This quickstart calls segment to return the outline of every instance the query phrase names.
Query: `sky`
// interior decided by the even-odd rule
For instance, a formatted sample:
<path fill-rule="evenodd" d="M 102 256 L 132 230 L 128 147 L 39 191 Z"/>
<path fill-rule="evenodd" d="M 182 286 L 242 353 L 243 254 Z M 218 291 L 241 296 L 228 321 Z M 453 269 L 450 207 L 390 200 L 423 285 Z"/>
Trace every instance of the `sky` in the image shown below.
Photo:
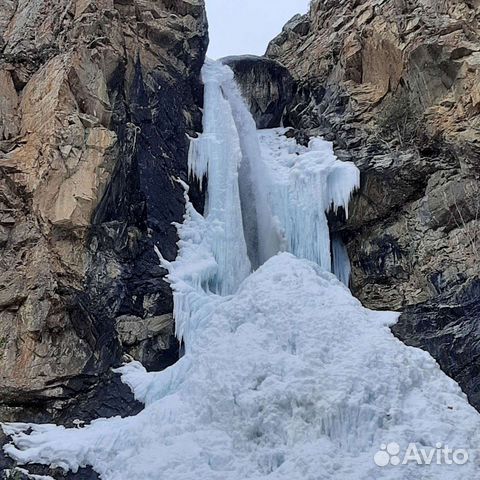
<path fill-rule="evenodd" d="M 252 54 L 263 55 L 270 40 L 280 33 L 285 23 L 297 13 L 307 13 L 310 0 L 206 0 L 210 29 L 210 45 L 208 53 L 209 57 L 215 59 L 230 55 Z"/>

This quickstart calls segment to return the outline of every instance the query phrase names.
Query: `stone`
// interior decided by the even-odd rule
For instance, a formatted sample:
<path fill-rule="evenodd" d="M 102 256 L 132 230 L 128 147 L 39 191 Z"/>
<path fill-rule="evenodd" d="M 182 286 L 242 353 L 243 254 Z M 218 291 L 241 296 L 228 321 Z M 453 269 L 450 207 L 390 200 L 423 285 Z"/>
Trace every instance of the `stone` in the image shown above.
<path fill-rule="evenodd" d="M 18 103 L 18 97 L 9 71 L 0 71 L 0 92 L 4 92 L 0 99 L 0 140 L 8 140 L 17 135 L 19 130 L 17 113 Z"/>
<path fill-rule="evenodd" d="M 172 314 L 168 314 L 155 317 L 148 317 L 143 319 L 133 316 L 126 315 L 117 318 L 116 323 L 116 328 L 120 341 L 124 348 L 125 352 L 135 359 L 142 359 L 142 363 L 148 368 L 156 369 L 157 370 L 179 358 L 179 346 L 174 333 L 174 322 Z"/>
<path fill-rule="evenodd" d="M 287 69 L 277 62 L 261 57 L 247 55 L 246 56 L 226 57 L 221 61 L 232 68 L 237 82 L 256 122 L 258 128 L 271 128 L 280 126 L 286 105 L 293 99 L 293 80 Z"/>
<path fill-rule="evenodd" d="M 84 420 L 139 411 L 127 388 L 111 376 L 111 368 L 121 365 L 123 354 L 134 351 L 136 358 L 152 369 L 163 369 L 178 359 L 179 346 L 173 334 L 172 295 L 154 250 L 157 245 L 169 260 L 176 256 L 177 234 L 173 222 L 181 222 L 184 212 L 183 188 L 170 177 L 188 178 L 188 136 L 201 129 L 201 91 L 200 70 L 204 61 L 208 40 L 205 8 L 203 0 L 166 1 L 134 0 L 0 1 L 0 255 L 0 411 L 8 408 L 10 421 L 66 422 L 70 413 Z M 117 332 L 117 317 L 128 316 L 140 324 L 130 330 L 143 333 L 132 346 L 121 341 Z M 192 199 L 201 211 L 203 196 L 192 187 Z"/>
<path fill-rule="evenodd" d="M 313 0 L 306 21 L 311 27 L 300 35 L 292 32 L 289 24 L 269 45 L 266 57 L 279 61 L 289 70 L 296 84 L 296 95 L 286 108 L 285 123 L 295 128 L 298 139 L 320 134 L 333 141 L 338 158 L 355 162 L 362 174 L 362 186 L 350 205 L 350 217 L 330 215 L 331 229 L 345 241 L 352 261 L 352 290 L 368 308 L 404 311 L 395 333 L 409 344 L 419 346 L 431 352 L 448 374 L 458 381 L 476 407 L 480 409 L 480 376 L 478 366 L 480 335 L 477 327 L 479 298 L 475 285 L 480 276 L 478 221 L 480 217 L 480 138 L 479 85 L 480 11 L 475 3 L 458 0 L 414 2 L 403 1 L 347 0 L 341 2 Z"/>

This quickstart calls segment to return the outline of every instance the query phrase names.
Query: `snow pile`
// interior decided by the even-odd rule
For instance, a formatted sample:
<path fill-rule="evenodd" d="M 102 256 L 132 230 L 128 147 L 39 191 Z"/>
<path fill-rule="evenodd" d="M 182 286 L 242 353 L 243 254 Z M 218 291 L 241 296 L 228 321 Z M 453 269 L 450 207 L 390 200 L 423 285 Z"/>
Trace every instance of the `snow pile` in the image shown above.
<path fill-rule="evenodd" d="M 332 144 L 319 138 L 312 139 L 308 147 L 299 146 L 294 138 L 286 138 L 287 129 L 262 130 L 258 132 L 263 160 L 266 164 L 268 173 L 263 186 L 267 189 L 270 204 L 279 230 L 284 240 L 283 249 L 298 256 L 315 262 L 330 272 L 332 268 L 331 247 L 330 236 L 326 214 L 332 207 L 334 211 L 343 208 L 348 218 L 348 205 L 352 194 L 360 185 L 360 172 L 353 163 L 338 161 L 334 153 Z"/>
<path fill-rule="evenodd" d="M 456 448 L 476 447 L 479 443 L 479 418 L 454 382 L 445 376 L 427 353 L 405 346 L 394 338 L 387 327 L 394 319 L 394 314 L 367 311 L 335 277 L 314 264 L 286 253 L 270 260 L 244 282 L 235 296 L 223 298 L 205 295 L 196 316 L 201 325 L 189 339 L 188 353 L 178 364 L 161 373 L 148 373 L 136 362 L 122 368 L 124 380 L 133 387 L 137 397 L 146 403 L 146 409 L 134 418 L 99 420 L 81 430 L 50 426 L 32 426 L 33 433 L 25 436 L 26 425 L 4 427 L 7 433 L 13 434 L 16 446 L 10 445 L 5 450 L 18 461 L 50 463 L 74 470 L 83 465 L 91 465 L 106 480 L 150 480 L 172 477 L 176 480 L 315 479 L 356 480 L 386 479 L 397 480 L 417 478 L 442 480 L 474 478 L 477 469 L 473 462 L 465 465 L 377 467 L 372 459 L 382 443 L 394 441 L 403 446 L 411 442 L 434 447 L 438 441 Z"/>

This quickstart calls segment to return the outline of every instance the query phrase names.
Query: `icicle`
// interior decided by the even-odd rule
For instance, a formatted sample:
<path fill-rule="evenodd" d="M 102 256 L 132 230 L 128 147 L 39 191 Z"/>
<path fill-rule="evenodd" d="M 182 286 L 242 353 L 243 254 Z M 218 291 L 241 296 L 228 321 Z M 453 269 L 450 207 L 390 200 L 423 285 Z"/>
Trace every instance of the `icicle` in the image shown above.
<path fill-rule="evenodd" d="M 283 232 L 287 250 L 295 255 L 315 262 L 327 271 L 331 271 L 331 250 L 329 229 L 326 215 L 333 205 L 334 210 L 343 207 L 348 216 L 348 205 L 353 191 L 359 187 L 360 177 L 358 169 L 351 163 L 338 161 L 334 154 L 332 144 L 319 138 L 312 139 L 307 147 L 299 146 L 294 139 L 288 139 L 285 135 L 288 129 L 263 130 L 258 133 L 261 146 L 262 158 L 267 167 L 269 174 L 264 176 L 264 188 L 267 192 L 273 213 L 279 225 L 277 229 Z"/>
<path fill-rule="evenodd" d="M 338 236 L 334 236 L 332 240 L 332 271 L 342 283 L 349 287 L 350 282 L 351 270 L 351 266 L 350 261 L 346 247 L 342 240 Z"/>

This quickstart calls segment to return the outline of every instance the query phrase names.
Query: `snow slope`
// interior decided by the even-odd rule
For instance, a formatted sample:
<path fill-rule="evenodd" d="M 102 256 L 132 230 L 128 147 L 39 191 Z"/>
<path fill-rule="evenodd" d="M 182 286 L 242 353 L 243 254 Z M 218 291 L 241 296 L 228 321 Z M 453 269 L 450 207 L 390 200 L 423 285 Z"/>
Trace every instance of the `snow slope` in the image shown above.
<path fill-rule="evenodd" d="M 15 433 L 16 447 L 9 445 L 6 451 L 20 462 L 38 461 L 60 465 L 74 470 L 83 465 L 91 465 L 107 480 L 146 480 L 155 479 L 198 480 L 283 479 L 287 480 L 456 479 L 473 478 L 477 468 L 472 462 L 463 466 L 399 467 L 375 467 L 373 458 L 381 443 L 395 441 L 403 445 L 413 441 L 431 447 L 440 442 L 458 448 L 475 448 L 479 443 L 479 417 L 452 380 L 446 377 L 427 353 L 405 346 L 393 337 L 388 327 L 395 317 L 388 313 L 374 313 L 365 309 L 333 275 L 322 271 L 316 264 L 280 253 L 245 281 L 235 296 L 223 298 L 214 297 L 213 304 L 203 306 L 201 326 L 191 338 L 189 352 L 178 364 L 161 373 L 147 373 L 137 362 L 122 368 L 123 379 L 134 388 L 137 398 L 146 402 L 146 409 L 134 418 L 100 420 L 82 429 L 67 430 L 61 427 L 34 427 L 32 436 L 21 433 L 25 426 L 6 427 L 7 433 Z"/>
<path fill-rule="evenodd" d="M 193 143 L 189 165 L 198 177 L 209 171 L 208 200 L 205 218 L 197 213 L 188 200 L 188 187 L 184 184 L 187 207 L 183 225 L 179 225 L 179 257 L 171 263 L 159 258 L 168 271 L 174 295 L 177 335 L 185 343 L 185 354 L 175 365 L 160 373 L 149 373 L 136 361 L 118 370 L 146 409 L 135 417 L 102 419 L 77 430 L 51 425 L 5 424 L 2 429 L 14 439 L 4 450 L 21 464 L 36 463 L 52 464 L 74 471 L 89 464 L 106 480 L 459 480 L 474 477 L 479 470 L 474 457 L 465 465 L 398 466 L 376 467 L 374 457 L 383 443 L 396 442 L 403 448 L 412 443 L 433 448 L 439 443 L 474 453 L 480 442 L 480 418 L 453 380 L 449 379 L 427 353 L 401 344 L 389 331 L 396 314 L 368 311 L 331 272 L 330 239 L 324 213 L 331 203 L 347 208 L 350 195 L 358 179 L 356 168 L 336 160 L 329 144 L 315 139 L 307 149 L 286 138 L 283 130 L 260 132 L 260 143 L 254 139 L 238 100 L 230 71 L 220 64 L 208 63 L 204 69 L 206 95 L 204 135 Z M 244 233 L 244 220 L 257 222 L 266 216 L 292 252 L 273 255 L 252 275 Z M 250 162 L 262 162 L 264 193 L 262 215 L 243 215 L 240 164 L 247 154 Z M 344 281 L 348 273 L 346 253 L 337 245 L 337 267 Z M 243 179 L 243 191 L 259 192 L 253 177 Z M 258 243 L 270 245 L 257 224 Z M 262 151 L 260 159 L 253 151 Z"/>

